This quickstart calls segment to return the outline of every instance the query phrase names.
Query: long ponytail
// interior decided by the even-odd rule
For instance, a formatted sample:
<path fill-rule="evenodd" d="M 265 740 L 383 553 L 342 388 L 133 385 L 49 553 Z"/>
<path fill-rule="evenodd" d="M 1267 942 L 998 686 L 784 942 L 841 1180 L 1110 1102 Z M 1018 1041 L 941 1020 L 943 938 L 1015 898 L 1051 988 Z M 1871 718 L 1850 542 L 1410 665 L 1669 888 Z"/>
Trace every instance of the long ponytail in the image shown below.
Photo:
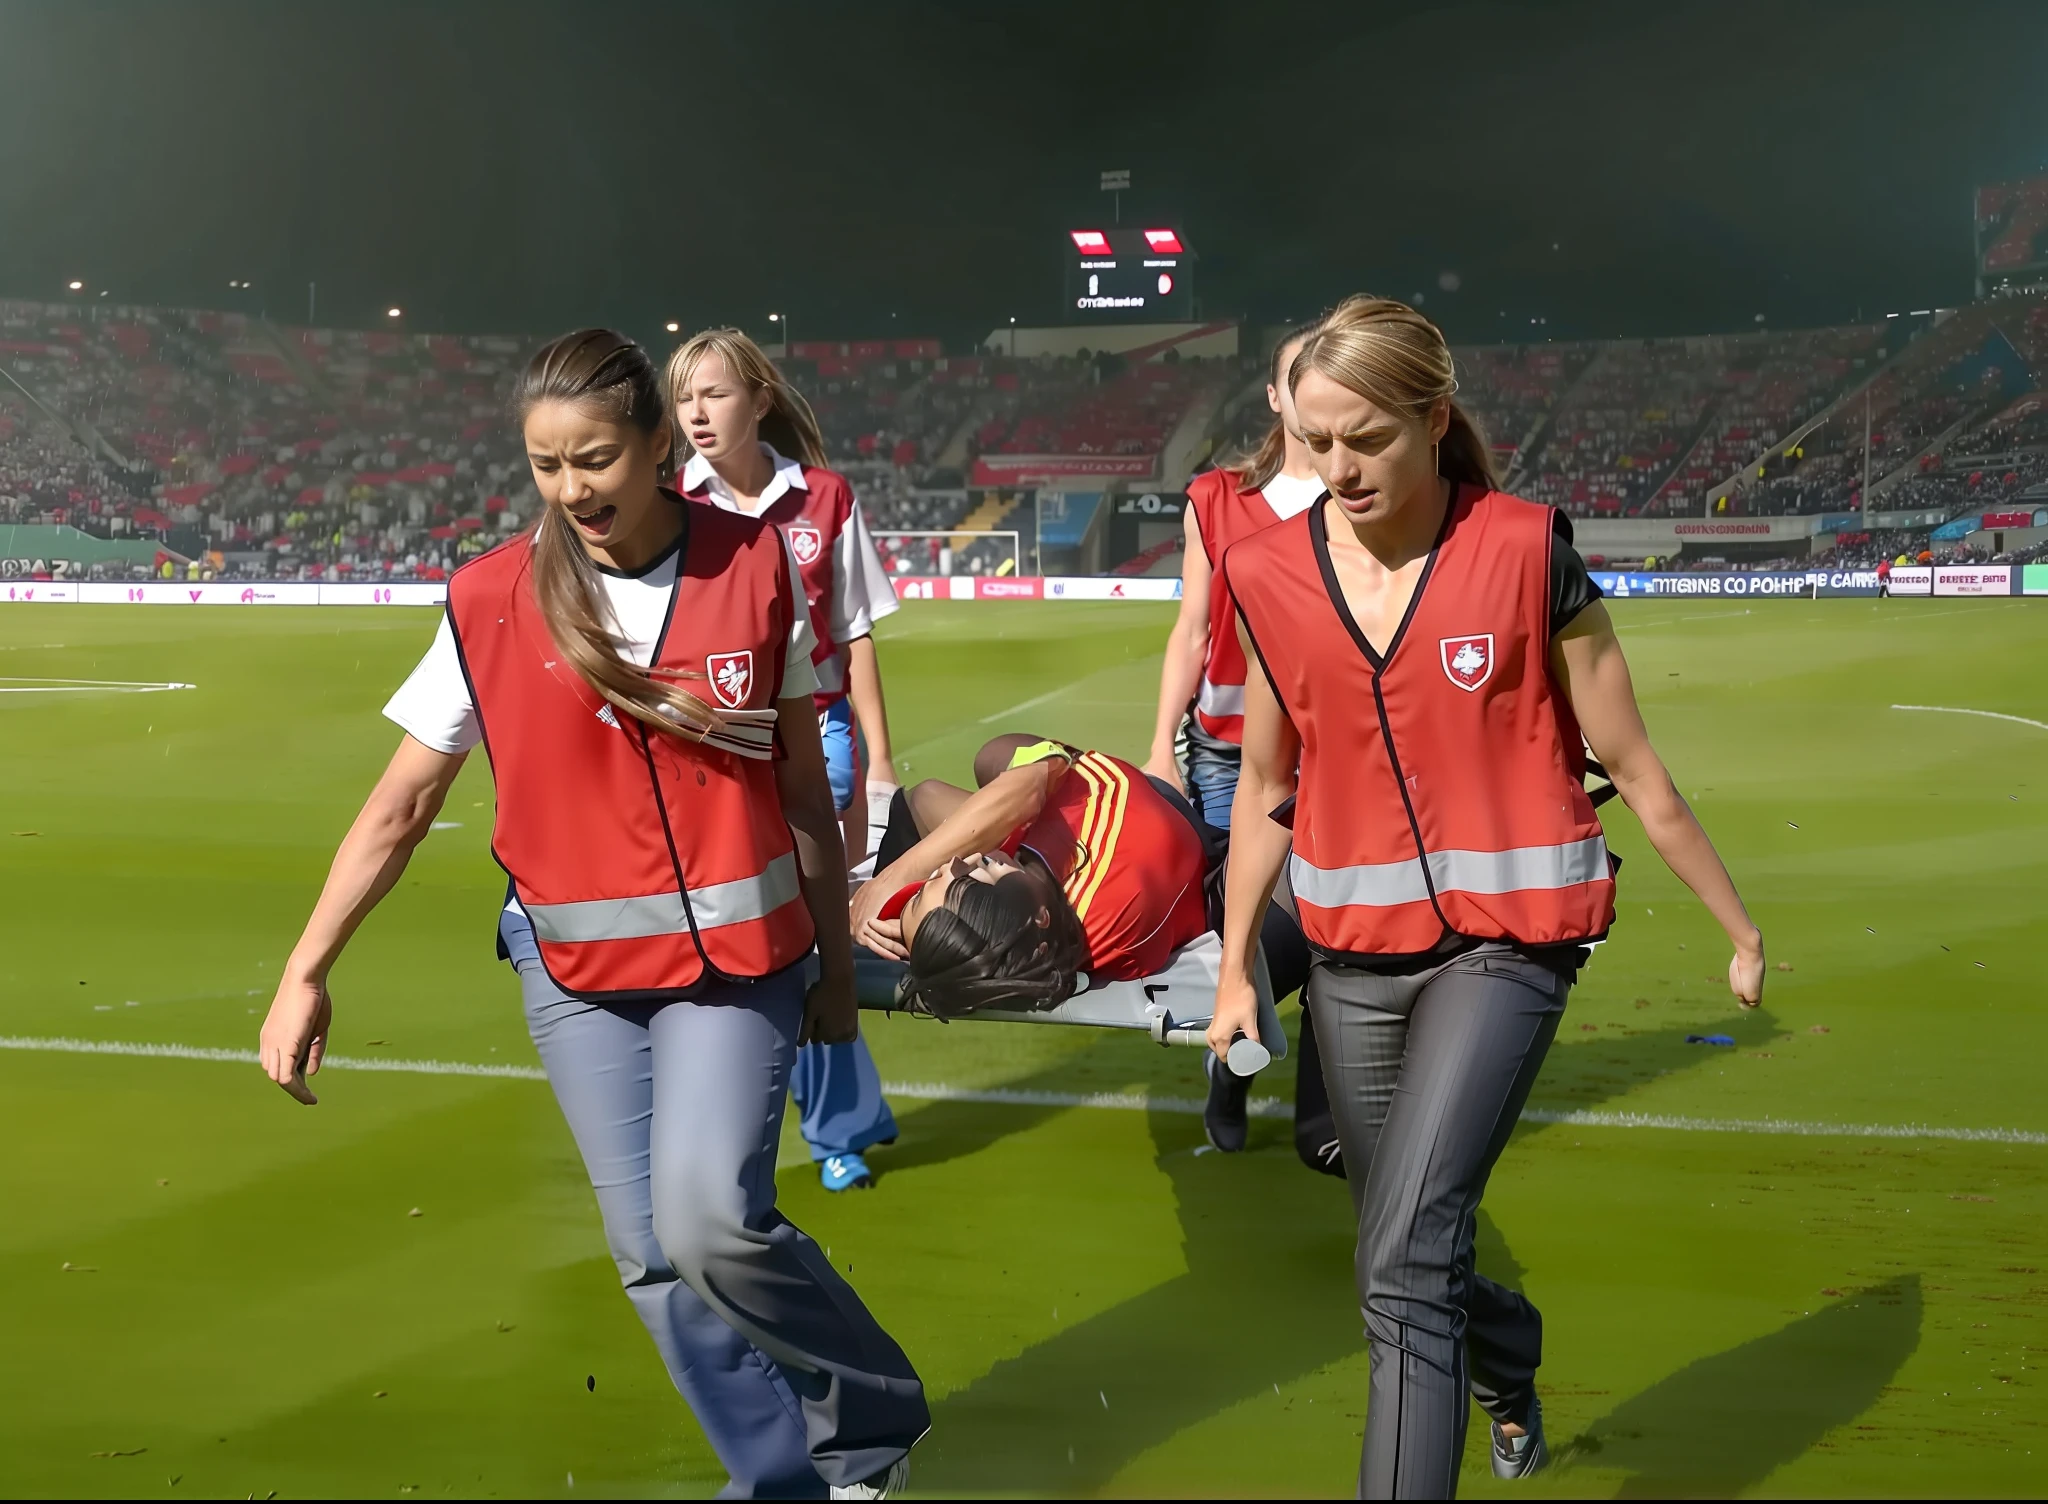
<path fill-rule="evenodd" d="M 665 372 L 665 395 L 670 415 L 698 365 L 709 353 L 720 356 L 729 378 L 744 385 L 749 391 L 769 391 L 771 404 L 759 423 L 759 437 L 778 452 L 817 469 L 828 465 L 820 425 L 809 403 L 789 382 L 763 349 L 740 329 L 725 327 L 703 330 L 686 341 L 670 355 Z"/>
<path fill-rule="evenodd" d="M 1241 450 L 1219 462 L 1219 467 L 1233 474 L 1238 489 L 1242 491 L 1261 490 L 1285 465 L 1285 428 L 1281 415 L 1276 411 L 1266 432 L 1256 446 Z M 1275 345 L 1269 367 L 1268 384 L 1278 389 L 1287 381 L 1284 358 L 1291 349 L 1296 349 L 1322 325 L 1319 318 L 1291 328 Z"/>
<path fill-rule="evenodd" d="M 1413 421 L 1425 420 L 1436 401 L 1448 401 L 1448 426 L 1437 447 L 1437 471 L 1445 479 L 1497 489 L 1500 483 L 1483 427 L 1456 400 L 1457 383 L 1452 355 L 1440 328 L 1412 307 L 1393 299 L 1356 295 L 1345 300 L 1310 334 L 1286 375 L 1291 390 L 1306 371 L 1314 370 L 1381 407 Z"/>
<path fill-rule="evenodd" d="M 602 597 L 598 571 L 561 507 L 546 504 L 530 530 L 532 589 L 552 639 L 572 668 L 612 706 L 662 733 L 697 741 L 725 726 L 723 718 L 702 699 L 670 681 L 703 676 L 643 668 L 622 658 Z M 651 360 L 640 346 L 616 331 L 586 328 L 553 340 L 530 359 L 515 392 L 515 409 L 521 421 L 539 403 L 560 400 L 649 435 L 666 430 L 669 421 Z"/>

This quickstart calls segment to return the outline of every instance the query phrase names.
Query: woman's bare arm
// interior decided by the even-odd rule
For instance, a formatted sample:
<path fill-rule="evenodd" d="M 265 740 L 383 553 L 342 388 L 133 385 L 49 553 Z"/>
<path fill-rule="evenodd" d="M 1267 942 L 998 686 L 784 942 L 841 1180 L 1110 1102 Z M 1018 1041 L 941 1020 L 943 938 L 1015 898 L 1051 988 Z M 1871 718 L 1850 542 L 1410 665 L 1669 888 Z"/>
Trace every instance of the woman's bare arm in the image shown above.
<path fill-rule="evenodd" d="M 1248 664 L 1241 768 L 1233 804 L 1217 1005 L 1206 1037 L 1219 1057 L 1225 1057 L 1237 1032 L 1258 1039 L 1254 961 L 1264 916 L 1291 846 L 1291 832 L 1271 818 L 1272 812 L 1295 792 L 1301 747 L 1295 728 L 1282 709 L 1261 663 L 1240 623 L 1239 631 Z"/>
<path fill-rule="evenodd" d="M 871 636 L 864 635 L 847 644 L 847 692 L 857 725 L 866 747 L 868 772 L 891 785 L 898 783 L 877 652 Z"/>
<path fill-rule="evenodd" d="M 813 702 L 807 695 L 776 701 L 778 735 L 786 755 L 775 763 L 776 788 L 795 844 L 803 898 L 813 920 L 822 975 L 808 995 L 799 1042 L 844 1043 L 854 1038 L 859 1028 L 845 893 L 846 862 Z"/>
<path fill-rule="evenodd" d="M 1174 757 L 1174 746 L 1181 723 L 1197 692 L 1206 657 L 1210 606 L 1211 573 L 1193 506 L 1184 507 L 1183 591 L 1178 614 L 1168 637 L 1162 665 L 1152 747 L 1142 771 L 1164 779 L 1185 793 L 1183 777 Z"/>
<path fill-rule="evenodd" d="M 905 853 L 856 892 L 850 907 L 855 940 L 878 953 L 905 959 L 898 922 L 879 920 L 879 910 L 891 895 L 913 882 L 924 881 L 953 858 L 991 852 L 1041 814 L 1051 791 L 1070 764 L 1064 757 L 1057 757 L 1001 772 L 984 786 L 966 794 L 949 815 Z M 912 791 L 913 806 L 917 803 L 917 790 Z"/>
<path fill-rule="evenodd" d="M 319 1072 L 333 1011 L 327 985 L 328 975 L 354 933 L 401 876 L 415 847 L 429 830 L 468 754 L 438 752 L 406 735 L 338 848 L 316 906 L 291 954 L 259 1036 L 259 1057 L 266 1074 L 306 1106 L 318 1101 L 304 1079 Z"/>
<path fill-rule="evenodd" d="M 1593 754 L 1607 770 L 1623 803 L 1638 817 L 1655 851 L 1719 921 L 1736 949 L 1729 970 L 1730 987 L 1744 1007 L 1755 1007 L 1761 999 L 1765 962 L 1762 935 L 1750 917 L 1722 861 L 1649 740 L 1624 655 L 1605 604 L 1595 600 L 1558 635 L 1551 646 L 1551 670 L 1568 697 Z"/>

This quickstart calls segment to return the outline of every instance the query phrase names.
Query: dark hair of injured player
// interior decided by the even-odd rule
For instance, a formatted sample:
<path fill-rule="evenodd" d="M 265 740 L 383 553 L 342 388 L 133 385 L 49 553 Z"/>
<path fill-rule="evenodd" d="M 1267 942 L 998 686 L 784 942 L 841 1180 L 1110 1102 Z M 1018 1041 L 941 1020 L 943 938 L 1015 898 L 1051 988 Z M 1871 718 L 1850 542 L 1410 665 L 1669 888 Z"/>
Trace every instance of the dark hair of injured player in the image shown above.
<path fill-rule="evenodd" d="M 1032 852 L 1020 853 L 1021 868 L 991 882 L 960 875 L 947 886 L 944 905 L 923 915 L 909 943 L 908 972 L 900 993 L 904 1007 L 945 1019 L 988 1008 L 1038 1012 L 1054 1008 L 1072 996 L 1087 957 L 1080 923 L 1058 886 Z"/>

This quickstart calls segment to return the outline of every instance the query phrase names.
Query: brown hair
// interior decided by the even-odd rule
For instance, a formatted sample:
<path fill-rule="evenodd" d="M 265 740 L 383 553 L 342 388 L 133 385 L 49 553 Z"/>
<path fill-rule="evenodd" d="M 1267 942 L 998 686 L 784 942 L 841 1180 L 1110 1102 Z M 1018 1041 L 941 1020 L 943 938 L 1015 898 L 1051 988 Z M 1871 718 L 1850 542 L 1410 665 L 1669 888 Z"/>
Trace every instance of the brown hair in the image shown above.
<path fill-rule="evenodd" d="M 546 504 L 530 530 L 532 589 L 554 642 L 576 672 L 611 705 L 660 732 L 696 740 L 724 725 L 723 719 L 703 700 L 667 680 L 690 675 L 644 669 L 622 658 L 601 597 L 597 569 L 560 507 Z M 616 331 L 586 328 L 554 339 L 531 358 L 515 390 L 515 409 L 521 421 L 541 402 L 560 401 L 649 435 L 667 430 L 668 419 L 651 360 L 640 346 Z"/>
<path fill-rule="evenodd" d="M 1026 871 L 1009 873 L 991 884 L 963 875 L 948 884 L 944 907 L 926 914 L 915 931 L 898 997 L 906 1009 L 948 1019 L 989 1007 L 1044 1012 L 1071 998 L 1088 957 L 1081 922 L 1050 872 L 1029 852 L 1020 855 Z"/>
<path fill-rule="evenodd" d="M 1239 491 L 1261 490 L 1282 468 L 1285 462 L 1285 431 L 1282 416 L 1276 411 L 1266 433 L 1256 447 L 1241 450 L 1219 463 L 1219 468 L 1231 472 Z M 1321 326 L 1322 318 L 1317 318 L 1289 329 L 1274 347 L 1268 375 L 1268 385 L 1279 386 L 1287 379 L 1281 368 L 1281 357 L 1289 347 L 1303 342 Z"/>
<path fill-rule="evenodd" d="M 670 415 L 696 366 L 709 354 L 719 355 L 729 377 L 752 391 L 767 390 L 772 395 L 769 410 L 759 421 L 759 437 L 781 454 L 818 469 L 828 463 L 821 431 L 813 409 L 756 342 L 735 327 L 705 329 L 682 343 L 668 359 L 665 375 L 665 391 Z"/>
<path fill-rule="evenodd" d="M 1437 471 L 1446 479 L 1497 489 L 1500 484 L 1483 428 L 1456 401 L 1457 382 L 1450 349 L 1439 327 L 1412 307 L 1392 299 L 1353 295 L 1338 306 L 1312 332 L 1287 372 L 1290 392 L 1308 370 L 1316 371 L 1386 410 L 1413 421 L 1425 420 L 1436 401 L 1448 401 L 1449 424 L 1437 448 Z"/>

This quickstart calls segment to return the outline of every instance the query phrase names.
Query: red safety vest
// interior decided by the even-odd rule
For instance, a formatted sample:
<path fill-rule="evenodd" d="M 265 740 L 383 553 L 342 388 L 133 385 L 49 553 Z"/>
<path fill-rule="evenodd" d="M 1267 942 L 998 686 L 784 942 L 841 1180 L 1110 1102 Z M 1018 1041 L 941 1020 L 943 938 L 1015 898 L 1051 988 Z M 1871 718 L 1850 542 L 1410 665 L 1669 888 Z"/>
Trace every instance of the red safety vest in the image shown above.
<path fill-rule="evenodd" d="M 1550 674 L 1549 586 L 1553 509 L 1469 486 L 1460 488 L 1409 610 L 1383 657 L 1373 651 L 1345 608 L 1328 552 L 1323 506 L 1235 546 L 1225 560 L 1232 591 L 1279 700 L 1303 740 L 1289 873 L 1306 935 L 1325 954 L 1379 957 L 1427 954 L 1450 934 L 1535 945 L 1597 940 L 1613 922 L 1614 884 L 1602 830 L 1583 787 L 1585 747 L 1572 709 Z"/>
<path fill-rule="evenodd" d="M 1236 473 L 1216 468 L 1192 479 L 1187 488 L 1188 501 L 1194 510 L 1204 551 L 1211 570 L 1207 648 L 1195 705 L 1196 719 L 1207 735 L 1241 745 L 1246 662 L 1237 633 L 1237 613 L 1220 567 L 1227 548 L 1244 538 L 1277 524 L 1280 520 L 1259 489 L 1239 490 Z"/>
<path fill-rule="evenodd" d="M 659 733 L 609 705 L 568 663 L 550 635 L 531 586 L 531 541 L 524 535 L 463 566 L 449 580 L 448 613 L 472 692 L 498 792 L 492 852 L 511 876 L 549 975 L 564 991 L 582 998 L 661 998 L 681 995 L 708 975 L 755 979 L 800 960 L 815 938 L 771 763 Z M 706 507 L 686 507 L 675 597 L 653 666 L 682 672 L 684 685 L 716 708 L 761 709 L 777 699 L 794 611 L 781 539 L 770 525 Z"/>
<path fill-rule="evenodd" d="M 841 535 L 851 519 L 855 499 L 849 482 L 837 472 L 803 465 L 804 487 L 793 487 L 756 516 L 779 527 L 787 537 L 803 581 L 816 644 L 811 658 L 821 686 L 813 700 L 820 713 L 845 697 L 845 672 L 833 626 L 836 558 Z M 692 500 L 707 503 L 708 483 L 688 494 Z"/>

